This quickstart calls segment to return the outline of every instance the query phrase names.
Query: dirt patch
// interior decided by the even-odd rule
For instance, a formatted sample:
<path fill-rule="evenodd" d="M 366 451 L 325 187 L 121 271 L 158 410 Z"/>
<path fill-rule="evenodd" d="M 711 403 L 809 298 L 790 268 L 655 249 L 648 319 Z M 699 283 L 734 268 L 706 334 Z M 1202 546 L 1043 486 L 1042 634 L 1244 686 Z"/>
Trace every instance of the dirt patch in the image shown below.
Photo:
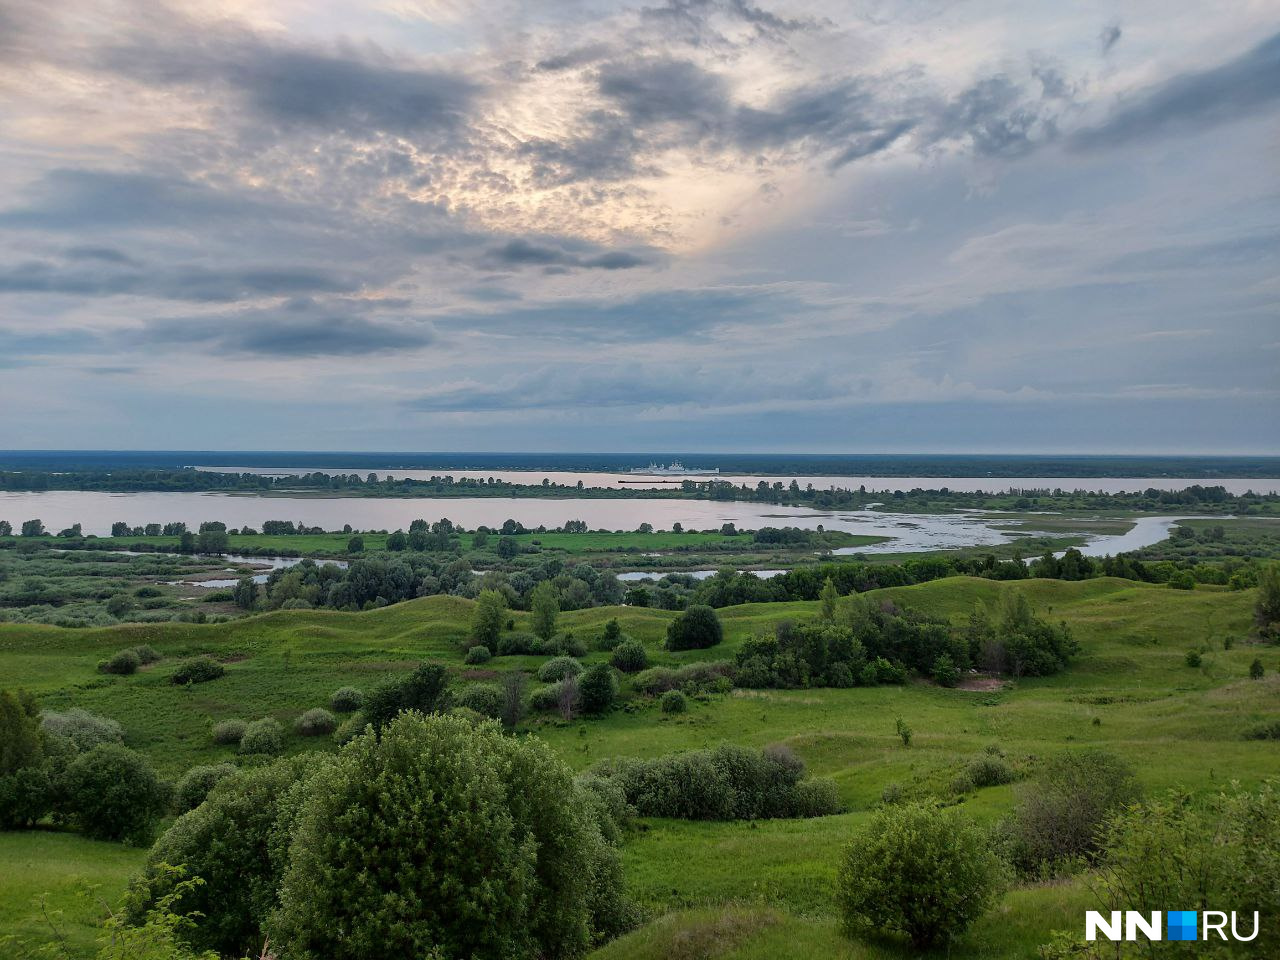
<path fill-rule="evenodd" d="M 995 677 L 975 676 L 966 677 L 957 685 L 957 689 L 973 692 L 995 692 L 1003 690 L 1010 686 L 1009 682 Z"/>

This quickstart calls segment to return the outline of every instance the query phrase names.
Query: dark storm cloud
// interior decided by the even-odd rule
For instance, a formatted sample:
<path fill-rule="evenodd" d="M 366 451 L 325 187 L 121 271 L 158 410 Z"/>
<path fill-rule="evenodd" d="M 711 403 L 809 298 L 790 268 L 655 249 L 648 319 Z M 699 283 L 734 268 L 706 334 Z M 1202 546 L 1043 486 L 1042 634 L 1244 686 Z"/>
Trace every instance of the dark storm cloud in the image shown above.
<path fill-rule="evenodd" d="M 725 287 L 721 288 L 668 290 L 613 300 L 571 299 L 520 306 L 489 314 L 469 313 L 437 318 L 438 326 L 482 330 L 521 336 L 531 333 L 547 338 L 609 343 L 675 339 L 704 340 L 715 328 L 733 325 L 782 325 L 795 316 L 811 316 L 824 310 L 792 290 L 761 287 Z"/>
<path fill-rule="evenodd" d="M 1211 69 L 1176 76 L 1118 104 L 1109 119 L 1099 126 L 1081 131 L 1073 137 L 1073 144 L 1082 148 L 1115 147 L 1179 131 L 1202 130 L 1243 118 L 1274 106 L 1280 99 L 1280 32 L 1236 58 Z"/>
<path fill-rule="evenodd" d="M 359 288 L 359 282 L 333 271 L 316 267 L 234 267 L 159 266 L 136 270 L 128 260 L 126 269 L 116 269 L 114 261 L 107 261 L 109 266 L 92 269 L 79 265 L 63 265 L 45 261 L 30 261 L 10 267 L 0 266 L 0 293 L 43 293 L 88 296 L 138 295 L 163 299 L 212 302 L 227 302 L 256 297 L 293 296 L 306 293 L 351 292 Z"/>
<path fill-rule="evenodd" d="M 273 309 L 240 311 L 234 314 L 155 320 L 125 337 L 133 346 L 196 348 L 224 355 L 251 355 L 275 359 L 297 359 L 330 356 L 363 356 L 422 348 L 433 342 L 436 336 L 429 323 L 364 315 L 371 309 L 363 304 L 341 301 L 324 303 L 304 298 Z"/>
<path fill-rule="evenodd" d="M 1119 22 L 1112 22 L 1103 28 L 1099 36 L 1099 42 L 1101 51 L 1104 55 L 1110 52 L 1120 40 L 1122 36 L 1122 29 Z"/>
<path fill-rule="evenodd" d="M 0 212 L 0 226 L 53 230 L 81 230 L 87 227 L 131 227 L 152 225 L 195 226 L 277 214 L 279 210 L 237 192 L 222 191 L 175 176 L 149 172 L 122 172 L 56 168 L 28 187 L 26 203 Z"/>
<path fill-rule="evenodd" d="M 212 31 L 205 25 L 184 34 L 141 35 L 99 51 L 95 62 L 100 69 L 159 87 L 179 85 L 203 88 L 220 85 L 234 92 L 242 104 L 273 126 L 305 127 L 357 136 L 388 132 L 404 136 L 455 131 L 463 125 L 480 86 L 459 73 L 404 64 L 376 47 L 327 49 L 271 43 L 248 31 L 229 28 Z"/>
<path fill-rule="evenodd" d="M 629 251 L 610 251 L 586 255 L 548 244 L 535 243 L 523 238 L 516 238 L 488 251 L 485 257 L 485 265 L 497 268 L 533 266 L 552 267 L 575 267 L 610 270 L 627 269 L 647 265 L 651 262 L 648 258 Z"/>

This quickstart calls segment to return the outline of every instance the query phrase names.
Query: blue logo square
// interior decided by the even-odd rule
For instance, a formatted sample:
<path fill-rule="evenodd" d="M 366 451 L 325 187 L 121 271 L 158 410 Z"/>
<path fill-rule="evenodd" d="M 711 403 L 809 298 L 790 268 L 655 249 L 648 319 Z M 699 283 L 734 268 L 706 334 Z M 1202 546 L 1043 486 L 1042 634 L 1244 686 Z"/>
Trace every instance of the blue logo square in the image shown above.
<path fill-rule="evenodd" d="M 1166 911 L 1167 927 L 1167 939 L 1171 941 L 1193 941 L 1198 939 L 1197 911 Z"/>

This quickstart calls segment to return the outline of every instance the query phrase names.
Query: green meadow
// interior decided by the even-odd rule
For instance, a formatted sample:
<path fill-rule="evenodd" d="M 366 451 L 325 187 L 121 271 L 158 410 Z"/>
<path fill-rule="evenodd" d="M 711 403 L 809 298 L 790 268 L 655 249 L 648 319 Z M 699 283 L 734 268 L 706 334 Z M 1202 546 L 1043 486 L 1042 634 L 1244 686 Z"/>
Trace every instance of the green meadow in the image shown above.
<path fill-rule="evenodd" d="M 1024 590 L 1042 615 L 1068 623 L 1081 643 L 1081 655 L 1059 676 L 998 684 L 970 679 L 954 690 L 925 683 L 856 689 L 744 690 L 692 700 L 688 714 L 665 716 L 652 701 L 633 695 L 607 717 L 567 722 L 540 714 L 525 721 L 523 732 L 546 739 L 575 770 L 614 756 L 650 756 L 729 741 L 752 746 L 782 741 L 794 748 L 815 774 L 835 779 L 849 812 L 819 819 L 716 823 L 643 820 L 626 840 L 623 851 L 628 886 L 652 920 L 599 952 L 599 958 L 720 957 L 898 957 L 912 955 L 899 945 L 850 942 L 837 931 L 832 886 L 841 849 L 893 782 L 909 795 L 945 795 L 954 775 L 987 745 L 998 744 L 1017 768 L 1064 749 L 1099 746 L 1125 757 L 1150 793 L 1177 786 L 1205 794 L 1235 779 L 1249 786 L 1280 773 L 1276 742 L 1244 740 L 1245 728 L 1280 717 L 1280 649 L 1250 641 L 1254 591 L 1178 590 L 1121 580 L 999 582 L 959 577 L 872 594 L 960 622 L 978 605 L 993 605 L 1003 590 Z M 330 745 L 293 734 L 292 720 L 345 684 L 366 689 L 428 657 L 449 663 L 459 684 L 537 667 L 545 657 L 500 657 L 479 668 L 462 664 L 473 602 L 439 595 L 362 613 L 283 611 L 212 625 L 173 623 L 76 630 L 24 625 L 0 625 L 0 672 L 4 686 L 32 689 L 47 709 L 83 708 L 123 723 L 127 744 L 145 753 L 164 775 L 174 779 L 194 764 L 235 758 L 231 748 L 212 745 L 209 725 L 220 719 L 274 716 L 286 727 L 290 752 Z M 55 927 L 67 940 L 66 956 L 84 956 L 106 904 L 112 903 L 146 853 L 53 831 L 0 834 L 0 927 L 29 935 Z M 1084 880 L 1018 886 L 951 951 L 955 957 L 1029 957 L 1054 929 L 1078 930 L 1089 899 Z M 750 604 L 720 610 L 726 640 L 712 650 L 666 653 L 660 645 L 673 612 L 635 608 L 596 608 L 561 614 L 560 628 L 590 643 L 615 616 L 626 633 L 644 642 L 656 665 L 729 658 L 747 637 L 782 620 L 813 616 L 817 603 Z M 228 666 L 223 678 L 191 687 L 174 686 L 168 678 L 183 656 L 210 653 Z M 118 650 L 146 642 L 164 658 L 133 676 L 100 675 L 96 663 Z M 1010 810 L 1014 788 L 1000 785 L 971 792 L 960 803 L 971 816 L 990 823 Z M 909 749 L 894 734 L 898 716 L 915 731 Z M 1255 656 L 1265 663 L 1263 680 L 1247 676 Z M 1203 651 L 1198 668 L 1185 665 L 1189 649 Z M 528 614 L 515 612 L 515 629 L 526 629 Z M 586 661 L 608 657 L 593 649 Z"/>

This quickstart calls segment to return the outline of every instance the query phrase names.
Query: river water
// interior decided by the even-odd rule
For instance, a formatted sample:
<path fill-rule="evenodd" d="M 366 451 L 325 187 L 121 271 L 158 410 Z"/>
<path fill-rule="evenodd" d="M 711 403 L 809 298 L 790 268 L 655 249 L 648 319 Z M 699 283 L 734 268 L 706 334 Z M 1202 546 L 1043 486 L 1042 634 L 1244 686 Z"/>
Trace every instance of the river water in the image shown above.
<path fill-rule="evenodd" d="M 678 521 L 685 529 L 716 530 L 728 522 L 742 529 L 793 526 L 891 538 L 887 542 L 837 550 L 836 554 L 878 554 L 948 549 L 1007 543 L 1022 535 L 1038 533 L 1034 513 L 1019 522 L 974 511 L 941 515 L 895 514 L 870 510 L 816 511 L 805 508 L 751 503 L 668 499 L 504 498 L 358 498 L 264 497 L 217 493 L 120 493 L 52 491 L 48 492 L 0 492 L 0 519 L 9 520 L 16 531 L 24 520 L 39 518 L 53 533 L 80 522 L 86 534 L 107 536 L 114 521 L 134 526 L 182 521 L 195 530 L 202 521 L 219 520 L 232 527 L 261 527 L 265 520 L 289 520 L 334 531 L 349 523 L 356 530 L 406 529 L 416 517 L 434 521 L 445 517 L 471 530 L 480 525 L 496 527 L 509 517 L 529 528 L 558 527 L 572 519 L 583 520 L 590 529 L 634 530 L 644 521 L 658 530 L 669 530 Z M 1134 549 L 1164 539 L 1177 517 L 1141 517 L 1125 535 L 1094 537 L 1083 552 L 1096 555 Z M 1016 532 L 995 527 L 1017 524 Z"/>
<path fill-rule="evenodd" d="M 1231 494 L 1258 493 L 1280 493 L 1280 479 L 1257 479 L 1105 478 L 909 477 L 772 475 L 722 474 L 717 476 L 691 476 L 686 479 L 701 481 L 713 479 L 754 486 L 760 482 L 789 484 L 794 479 L 801 487 L 855 489 L 865 486 L 869 491 L 888 492 L 946 488 L 960 492 L 1056 489 L 1108 493 L 1143 491 L 1147 489 L 1179 490 L 1195 484 L 1224 487 Z M 391 470 L 375 471 L 380 478 L 427 480 L 437 477 L 492 479 L 518 484 L 541 485 L 544 479 L 555 485 L 574 487 L 580 482 L 586 487 L 648 489 L 677 486 L 686 478 L 645 474 L 602 472 L 494 470 Z M 221 473 L 245 473 L 263 476 L 288 476 L 316 472 L 367 476 L 369 469 L 333 467 L 285 467 L 259 468 L 232 466 L 200 466 L 195 469 Z"/>

